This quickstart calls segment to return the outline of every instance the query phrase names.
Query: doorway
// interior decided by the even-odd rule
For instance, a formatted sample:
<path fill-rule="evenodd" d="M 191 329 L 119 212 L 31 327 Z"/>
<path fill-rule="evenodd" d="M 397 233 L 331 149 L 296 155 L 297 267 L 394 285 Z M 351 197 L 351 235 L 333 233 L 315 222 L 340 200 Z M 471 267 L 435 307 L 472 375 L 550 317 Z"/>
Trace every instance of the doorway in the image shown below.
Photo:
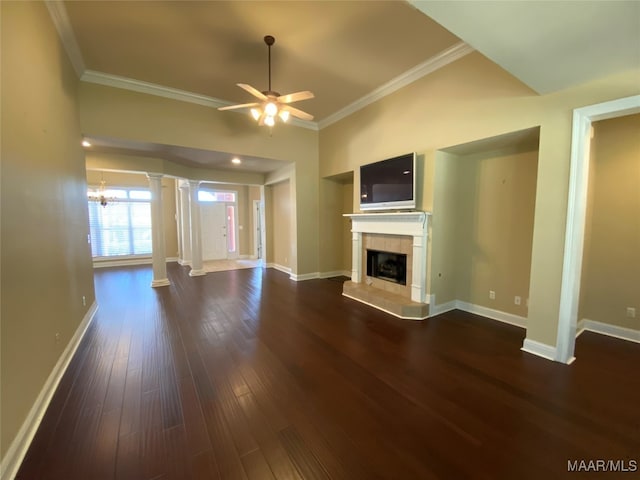
<path fill-rule="evenodd" d="M 580 108 L 574 110 L 573 117 L 572 141 L 567 218 L 559 316 L 556 347 L 556 361 L 568 364 L 575 360 L 574 353 L 580 292 L 588 190 L 591 130 L 593 121 L 609 119 L 640 112 L 640 95 L 629 97 Z"/>
<path fill-rule="evenodd" d="M 227 259 L 227 232 L 226 205 L 223 203 L 203 203 L 200 208 L 201 214 L 202 255 L 202 260 L 212 260 Z"/>
<path fill-rule="evenodd" d="M 233 259 L 237 258 L 239 253 L 238 237 L 237 192 L 233 191 L 216 191 L 201 189 L 198 193 L 198 199 L 200 204 L 202 257 L 203 261 Z"/>

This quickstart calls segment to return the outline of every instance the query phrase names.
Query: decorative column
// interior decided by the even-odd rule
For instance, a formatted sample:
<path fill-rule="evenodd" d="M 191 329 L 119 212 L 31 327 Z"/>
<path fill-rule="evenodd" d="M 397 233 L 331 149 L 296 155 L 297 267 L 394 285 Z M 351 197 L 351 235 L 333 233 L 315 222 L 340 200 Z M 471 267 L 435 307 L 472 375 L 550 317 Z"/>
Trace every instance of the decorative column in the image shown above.
<path fill-rule="evenodd" d="M 180 221 L 180 226 L 179 237 L 181 241 L 181 247 L 179 263 L 182 265 L 191 265 L 191 232 L 190 209 L 189 186 L 189 182 L 181 180 L 179 183 L 179 189 L 180 209 L 179 213 Z"/>
<path fill-rule="evenodd" d="M 200 181 L 189 180 L 189 206 L 191 249 L 191 270 L 189 273 L 190 276 L 199 276 L 207 274 L 203 269 L 202 262 L 201 226 L 200 207 L 198 199 L 198 189 Z"/>
<path fill-rule="evenodd" d="M 162 182 L 163 174 L 147 173 L 149 181 L 151 193 L 151 216 L 152 238 L 152 256 L 153 274 L 152 287 L 168 286 L 170 283 L 167 277 L 165 247 L 163 221 L 162 196 Z"/>

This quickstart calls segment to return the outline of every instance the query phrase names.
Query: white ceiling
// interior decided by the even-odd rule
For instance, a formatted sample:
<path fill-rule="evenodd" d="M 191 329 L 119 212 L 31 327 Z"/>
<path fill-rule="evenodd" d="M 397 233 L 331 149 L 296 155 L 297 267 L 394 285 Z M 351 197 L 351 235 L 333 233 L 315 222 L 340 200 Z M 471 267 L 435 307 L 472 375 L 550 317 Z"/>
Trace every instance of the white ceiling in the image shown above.
<path fill-rule="evenodd" d="M 540 94 L 545 94 L 632 68 L 640 67 L 640 4 L 639 0 L 623 1 L 587 1 L 411 1 L 416 7 Z"/>
<path fill-rule="evenodd" d="M 266 33 L 277 37 L 272 52 L 272 87 L 283 94 L 301 90 L 312 90 L 317 98 L 295 104 L 315 116 L 316 123 L 306 123 L 306 127 L 319 128 L 425 74 L 447 57 L 451 62 L 475 48 L 539 93 L 546 93 L 640 65 L 640 1 L 411 1 L 395 1 L 137 1 L 47 2 L 77 72 L 86 79 L 117 79 L 115 83 L 166 87 L 208 98 L 212 104 L 245 103 L 253 99 L 234 84 L 248 83 L 263 91 L 267 88 L 267 48 L 262 40 Z M 228 166 L 230 153 L 200 151 L 183 147 L 120 144 L 117 139 L 94 139 L 98 149 L 159 156 L 190 165 L 217 168 Z M 264 172 L 279 165 L 252 158 L 243 169 Z"/>

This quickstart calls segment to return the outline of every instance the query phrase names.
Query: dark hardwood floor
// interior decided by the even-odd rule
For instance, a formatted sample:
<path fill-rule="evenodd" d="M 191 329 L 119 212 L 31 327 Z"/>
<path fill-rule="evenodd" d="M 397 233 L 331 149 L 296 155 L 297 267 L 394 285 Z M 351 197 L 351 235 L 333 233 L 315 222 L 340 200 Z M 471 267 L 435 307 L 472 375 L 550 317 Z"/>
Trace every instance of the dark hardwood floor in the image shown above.
<path fill-rule="evenodd" d="M 578 360 L 569 367 L 520 352 L 524 330 L 458 311 L 420 322 L 402 321 L 341 296 L 342 283 L 328 279 L 295 283 L 279 271 L 256 269 L 211 273 L 204 277 L 188 278 L 187 268 L 169 264 L 170 287 L 151 289 L 151 267 L 96 270 L 99 310 L 59 386 L 18 475 L 18 479 L 136 479 L 469 479 L 632 478 L 634 474 L 568 473 L 569 460 L 640 460 L 640 345 L 588 333 L 579 336 L 576 351 Z"/>

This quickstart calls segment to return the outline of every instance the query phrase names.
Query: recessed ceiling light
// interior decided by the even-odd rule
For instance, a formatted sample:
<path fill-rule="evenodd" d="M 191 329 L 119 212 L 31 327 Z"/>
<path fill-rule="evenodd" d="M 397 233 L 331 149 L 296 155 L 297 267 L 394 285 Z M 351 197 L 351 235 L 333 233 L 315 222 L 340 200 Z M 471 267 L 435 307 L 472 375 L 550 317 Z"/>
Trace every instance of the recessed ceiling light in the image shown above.
<path fill-rule="evenodd" d="M 82 146 L 87 147 L 91 147 L 91 143 L 89 141 L 85 140 L 82 141 Z"/>
<path fill-rule="evenodd" d="M 241 160 L 238 158 L 233 158 L 231 161 L 232 163 L 237 165 L 240 164 L 241 164 Z"/>

